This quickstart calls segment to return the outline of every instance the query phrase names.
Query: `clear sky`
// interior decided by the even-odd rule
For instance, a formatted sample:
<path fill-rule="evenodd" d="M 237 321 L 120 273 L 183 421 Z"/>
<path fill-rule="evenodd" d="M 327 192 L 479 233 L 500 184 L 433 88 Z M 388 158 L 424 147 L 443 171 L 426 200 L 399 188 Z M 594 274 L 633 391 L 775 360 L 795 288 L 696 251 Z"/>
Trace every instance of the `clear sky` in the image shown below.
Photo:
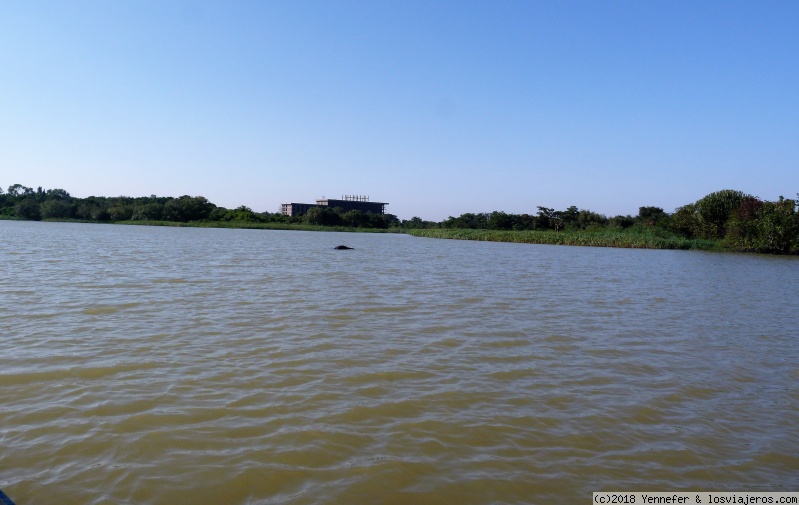
<path fill-rule="evenodd" d="M 218 205 L 276 212 L 281 202 L 310 202 L 358 193 L 390 204 L 386 210 L 405 220 L 415 216 L 437 221 L 467 212 L 535 213 L 537 205 L 564 209 L 571 205 L 609 215 L 636 214 L 640 205 L 655 205 L 669 211 L 719 189 L 736 189 L 770 200 L 799 192 L 799 1 L 488 0 L 150 1 L 5 1 L 0 2 L 0 184 L 65 189 L 75 196 L 204 196 Z"/>

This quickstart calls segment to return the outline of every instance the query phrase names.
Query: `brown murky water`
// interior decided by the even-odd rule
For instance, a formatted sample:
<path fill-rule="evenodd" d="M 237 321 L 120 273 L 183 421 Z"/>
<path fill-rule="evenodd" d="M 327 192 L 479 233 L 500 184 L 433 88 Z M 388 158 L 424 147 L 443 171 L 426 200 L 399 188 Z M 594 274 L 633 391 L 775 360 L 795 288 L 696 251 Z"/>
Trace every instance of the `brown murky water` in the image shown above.
<path fill-rule="evenodd" d="M 144 504 L 343 504 L 362 503 L 411 504 L 589 503 L 592 490 L 799 490 L 799 261 L 795 258 L 446 241 L 387 235 L 0 222 L 0 488 L 19 504 Z M 333 251 L 341 242 L 356 249 Z"/>

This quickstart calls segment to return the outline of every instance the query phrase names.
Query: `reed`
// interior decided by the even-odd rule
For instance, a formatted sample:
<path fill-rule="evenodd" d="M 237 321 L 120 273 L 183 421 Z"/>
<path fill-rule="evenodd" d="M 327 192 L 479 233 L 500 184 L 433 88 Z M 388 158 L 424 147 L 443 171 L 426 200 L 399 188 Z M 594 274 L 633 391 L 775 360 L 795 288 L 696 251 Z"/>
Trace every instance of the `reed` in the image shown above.
<path fill-rule="evenodd" d="M 461 229 L 421 229 L 407 231 L 408 234 L 419 237 L 467 240 L 579 246 L 658 249 L 702 250 L 716 250 L 721 248 L 720 243 L 708 240 L 690 239 L 672 234 L 637 230 L 607 230 L 585 231 L 516 231 Z"/>

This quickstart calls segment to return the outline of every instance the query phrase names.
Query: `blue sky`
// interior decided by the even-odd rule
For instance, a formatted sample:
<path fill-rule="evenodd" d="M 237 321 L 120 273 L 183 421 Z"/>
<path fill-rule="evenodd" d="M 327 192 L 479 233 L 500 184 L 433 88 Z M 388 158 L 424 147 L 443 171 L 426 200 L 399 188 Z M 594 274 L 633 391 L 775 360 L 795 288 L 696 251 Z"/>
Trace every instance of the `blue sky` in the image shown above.
<path fill-rule="evenodd" d="M 380 1 L 102 1 L 5 1 L 0 8 L 0 184 L 65 189 L 76 196 L 202 195 L 220 206 L 276 212 L 282 202 L 311 202 L 317 198 L 360 193 L 390 204 L 386 210 L 406 220 L 414 216 L 436 221 L 467 212 L 536 212 L 537 205 L 563 209 L 571 205 L 609 215 L 636 214 L 640 205 L 656 205 L 670 212 L 713 191 L 735 188 L 766 199 L 795 196 L 799 187 L 799 1 Z"/>

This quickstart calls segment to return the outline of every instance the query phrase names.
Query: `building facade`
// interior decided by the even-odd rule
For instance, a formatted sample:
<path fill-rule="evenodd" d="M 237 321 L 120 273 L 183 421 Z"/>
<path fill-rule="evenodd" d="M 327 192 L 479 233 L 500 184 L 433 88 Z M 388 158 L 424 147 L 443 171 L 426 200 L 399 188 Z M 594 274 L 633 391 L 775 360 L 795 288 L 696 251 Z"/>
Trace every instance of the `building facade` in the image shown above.
<path fill-rule="evenodd" d="M 389 203 L 381 202 L 370 202 L 368 196 L 356 195 L 345 195 L 340 199 L 317 199 L 315 204 L 303 203 L 285 203 L 281 204 L 281 214 L 289 216 L 301 216 L 306 214 L 310 208 L 319 207 L 340 208 L 345 212 L 355 210 L 377 214 L 385 214 L 385 207 Z"/>

